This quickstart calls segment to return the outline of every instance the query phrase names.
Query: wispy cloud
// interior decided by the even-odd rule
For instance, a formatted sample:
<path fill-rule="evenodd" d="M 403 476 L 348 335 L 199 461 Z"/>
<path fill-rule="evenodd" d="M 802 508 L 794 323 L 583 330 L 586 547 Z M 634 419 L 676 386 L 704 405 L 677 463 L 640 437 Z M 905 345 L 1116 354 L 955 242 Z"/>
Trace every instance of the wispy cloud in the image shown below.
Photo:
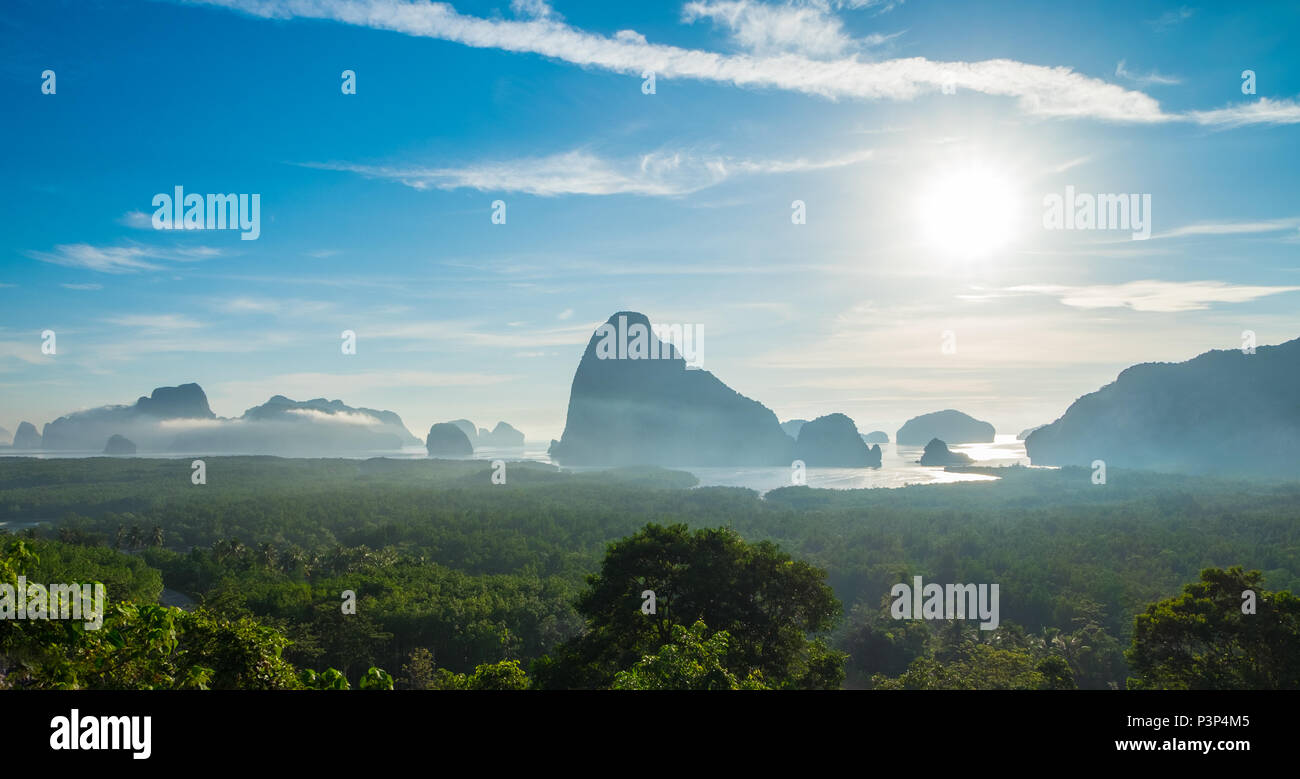
<path fill-rule="evenodd" d="M 120 224 L 137 229 L 153 229 L 152 219 L 151 215 L 141 211 L 129 211 L 122 216 L 118 221 Z"/>
<path fill-rule="evenodd" d="M 59 285 L 64 288 L 72 290 L 87 291 L 101 290 L 103 288 L 101 284 L 93 283 L 75 284 L 77 283 L 66 283 Z"/>
<path fill-rule="evenodd" d="M 1162 32 L 1180 24 L 1194 15 L 1194 10 L 1186 6 L 1167 11 L 1155 19 L 1146 22 L 1158 32 Z"/>
<path fill-rule="evenodd" d="M 1228 235 L 1263 234 L 1300 229 L 1300 217 L 1247 222 L 1204 222 L 1187 225 L 1153 236 L 1157 238 L 1166 238 L 1202 235 Z"/>
<path fill-rule="evenodd" d="M 1146 74 L 1133 73 L 1127 69 L 1125 60 L 1120 60 L 1116 66 L 1115 75 L 1142 86 L 1157 85 L 1174 85 L 1182 83 L 1180 78 L 1162 75 L 1154 70 Z"/>
<path fill-rule="evenodd" d="M 1272 99 L 1263 96 L 1259 100 L 1207 111 L 1191 111 L 1187 115 L 1191 120 L 1201 124 L 1229 128 L 1258 124 L 1273 125 L 1293 124 L 1300 123 L 1300 102 L 1294 99 Z"/>
<path fill-rule="evenodd" d="M 428 167 L 405 165 L 365 165 L 346 163 L 302 163 L 307 167 L 351 172 L 370 178 L 393 180 L 417 189 L 449 189 L 468 188 L 489 192 L 521 192 L 540 196 L 629 194 L 651 196 L 680 196 L 714 186 L 736 175 L 777 174 L 829 169 L 861 163 L 872 158 L 871 150 L 862 150 L 826 159 L 754 160 L 702 156 L 686 152 L 655 152 L 634 158 L 615 160 L 603 158 L 582 149 L 549 156 L 477 163 L 459 167 Z"/>
<path fill-rule="evenodd" d="M 1120 284 L 1075 286 L 1057 285 L 1023 285 L 1007 288 L 1006 292 L 1044 295 L 1057 297 L 1063 305 L 1084 309 L 1127 308 L 1136 311 L 1167 313 L 1208 309 L 1212 303 L 1241 303 L 1272 295 L 1300 290 L 1298 286 L 1262 286 L 1240 285 L 1217 281 L 1176 282 L 1155 280 L 1144 280 Z"/>
<path fill-rule="evenodd" d="M 288 298 L 268 298 L 244 296 L 234 298 L 214 300 L 211 305 L 220 312 L 230 314 L 258 314 L 287 316 L 297 319 L 321 315 L 332 310 L 335 306 L 330 302 Z"/>
<path fill-rule="evenodd" d="M 388 391 L 399 388 L 481 387 L 509 382 L 519 377 L 513 375 L 466 372 L 446 372 L 399 370 L 335 374 L 314 372 L 287 373 L 268 377 L 264 379 L 228 381 L 215 386 L 216 394 L 258 398 L 267 398 L 279 393 L 297 399 L 322 397 L 323 393 L 336 397 L 347 396 L 353 404 L 358 396 L 372 390 Z"/>
<path fill-rule="evenodd" d="M 1050 174 L 1059 174 L 1088 162 L 1093 158 L 1089 155 L 1084 156 L 1071 159 L 1047 168 L 1044 172 Z"/>
<path fill-rule="evenodd" d="M 188 329 L 201 328 L 202 324 L 188 317 L 178 314 L 167 314 L 163 315 L 131 315 L 105 319 L 105 322 L 122 326 L 162 332 L 179 329 Z"/>
<path fill-rule="evenodd" d="M 78 268 L 113 274 L 133 273 L 142 271 L 163 270 L 166 266 L 157 263 L 160 261 L 189 262 L 220 256 L 222 251 L 207 247 L 199 247 L 179 249 L 166 249 L 133 245 L 112 247 L 99 247 L 86 244 L 63 244 L 55 246 L 53 252 L 27 251 L 27 257 L 62 266 Z"/>

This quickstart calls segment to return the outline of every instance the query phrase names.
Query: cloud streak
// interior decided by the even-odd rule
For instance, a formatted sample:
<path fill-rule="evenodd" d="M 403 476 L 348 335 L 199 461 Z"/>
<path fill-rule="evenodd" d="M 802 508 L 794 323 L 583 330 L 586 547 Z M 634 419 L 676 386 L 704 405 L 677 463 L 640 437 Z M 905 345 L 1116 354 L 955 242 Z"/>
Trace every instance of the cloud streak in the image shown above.
<path fill-rule="evenodd" d="M 1195 223 L 1157 234 L 1155 238 L 1167 238 L 1203 235 L 1230 235 L 1263 234 L 1300 229 L 1300 217 L 1288 218 L 1262 221 L 1246 222 Z"/>
<path fill-rule="evenodd" d="M 166 268 L 157 261 L 190 262 L 220 256 L 220 250 L 206 247 L 197 247 L 190 249 L 167 249 L 139 246 L 101 247 L 84 244 L 57 244 L 52 252 L 28 251 L 26 256 L 48 263 L 112 274 L 120 274 L 162 270 Z"/>
<path fill-rule="evenodd" d="M 486 192 L 520 192 L 539 196 L 627 194 L 649 196 L 681 196 L 720 184 L 733 176 L 794 173 L 843 167 L 867 161 L 873 155 L 869 149 L 824 159 L 754 160 L 701 156 L 685 152 L 657 152 L 621 160 L 606 159 L 584 150 L 575 150 L 555 155 L 496 162 L 482 162 L 459 167 L 428 167 L 405 165 L 364 165 L 348 163 L 304 163 L 304 167 L 351 172 L 365 177 L 396 181 L 421 191 L 430 188 L 446 190 L 468 188 Z"/>
<path fill-rule="evenodd" d="M 1021 285 L 1008 288 L 1007 292 L 1046 295 L 1056 297 L 1066 306 L 1083 309 L 1125 308 L 1143 312 L 1171 313 L 1207 309 L 1214 303 L 1239 303 L 1252 301 L 1262 297 L 1299 290 L 1298 286 L 1263 286 L 1237 285 L 1219 281 L 1174 282 L 1155 280 L 1143 280 L 1120 284 L 1075 286 L 1053 285 Z"/>

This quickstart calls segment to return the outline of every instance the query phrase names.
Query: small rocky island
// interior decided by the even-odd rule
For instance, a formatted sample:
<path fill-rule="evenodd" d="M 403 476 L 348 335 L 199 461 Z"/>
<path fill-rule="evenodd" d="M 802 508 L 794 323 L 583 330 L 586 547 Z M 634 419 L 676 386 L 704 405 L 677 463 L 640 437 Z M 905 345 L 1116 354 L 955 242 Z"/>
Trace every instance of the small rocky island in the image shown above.
<path fill-rule="evenodd" d="M 134 455 L 137 451 L 137 445 L 120 434 L 114 434 L 108 439 L 105 447 L 103 453 L 107 455 Z"/>
<path fill-rule="evenodd" d="M 964 454 L 950 451 L 946 443 L 938 438 L 934 438 L 927 443 L 922 456 L 918 462 L 922 465 L 929 466 L 956 466 L 969 465 L 974 462 L 972 458 Z"/>
<path fill-rule="evenodd" d="M 445 422 L 435 424 L 430 428 L 426 441 L 426 449 L 430 457 L 470 457 L 473 453 L 473 447 L 465 433 L 457 424 Z"/>

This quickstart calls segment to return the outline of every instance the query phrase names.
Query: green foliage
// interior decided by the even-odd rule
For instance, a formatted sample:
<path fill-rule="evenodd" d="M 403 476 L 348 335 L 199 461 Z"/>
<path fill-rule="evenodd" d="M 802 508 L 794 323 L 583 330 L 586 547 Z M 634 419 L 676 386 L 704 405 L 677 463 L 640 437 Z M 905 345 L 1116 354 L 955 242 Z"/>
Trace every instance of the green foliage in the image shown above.
<path fill-rule="evenodd" d="M 315 690 L 349 690 L 350 686 L 346 676 L 336 669 L 330 668 L 323 672 L 317 672 L 311 669 L 305 669 L 300 672 L 299 680 L 304 689 Z"/>
<path fill-rule="evenodd" d="M 394 689 L 394 680 L 392 676 L 381 669 L 371 666 L 362 677 L 359 688 L 363 690 L 390 690 Z"/>
<path fill-rule="evenodd" d="M 677 624 L 672 624 L 672 641 L 659 648 L 656 654 L 645 656 L 629 669 L 616 674 L 612 685 L 613 689 L 630 690 L 751 690 L 770 689 L 763 683 L 760 671 L 753 670 L 741 680 L 726 665 L 731 639 L 726 631 L 718 631 L 709 637 L 705 623 L 697 620 L 689 629 Z"/>
<path fill-rule="evenodd" d="M 459 674 L 443 669 L 438 669 L 431 684 L 427 689 L 455 690 L 526 690 L 530 688 L 531 683 L 526 672 L 522 669 L 517 660 L 503 660 L 496 663 L 482 664 L 475 668 L 473 674 Z"/>
<path fill-rule="evenodd" d="M 1199 581 L 1186 585 L 1182 594 L 1151 605 L 1136 617 L 1132 647 L 1128 653 L 1134 676 L 1128 680 L 1131 689 L 1300 689 L 1300 600 L 1288 591 L 1272 592 L 1261 589 L 1262 575 L 1258 570 L 1246 571 L 1238 566 L 1225 570 L 1214 568 L 1202 570 Z M 1255 613 L 1242 613 L 1247 591 L 1255 593 Z"/>
<path fill-rule="evenodd" d="M 820 570 L 791 558 L 771 542 L 748 543 L 728 527 L 691 532 L 685 525 L 660 526 L 652 523 L 633 536 L 611 544 L 599 573 L 588 577 L 588 588 L 578 600 L 577 608 L 588 620 L 588 632 L 558 651 L 555 663 L 535 667 L 544 686 L 609 687 L 617 673 L 674 640 L 674 626 L 686 627 L 701 621 L 729 634 L 727 667 L 743 679 L 756 670 L 772 687 L 837 688 L 843 678 L 843 655 L 806 636 L 830 629 L 839 607 Z M 642 612 L 642 593 L 648 589 L 656 595 L 655 614 Z"/>
<path fill-rule="evenodd" d="M 1041 666 L 1051 656 L 1063 658 L 1081 688 L 1121 687 L 1131 671 L 1122 649 L 1134 641 L 1135 614 L 1178 592 L 1204 568 L 1237 564 L 1260 570 L 1278 589 L 1300 589 L 1300 484 L 1217 480 L 1111 470 L 1104 489 L 1091 484 L 1087 469 L 997 469 L 998 482 L 847 491 L 784 488 L 760 496 L 741 488 L 692 488 L 693 476 L 659 469 L 624 469 L 574 474 L 535 464 L 512 464 L 509 486 L 491 485 L 488 463 L 420 460 L 297 460 L 266 457 L 209 457 L 209 485 L 192 486 L 187 462 L 166 460 L 0 458 L 0 522 L 41 524 L 22 532 L 36 581 L 102 581 L 113 603 L 155 604 L 165 582 L 167 603 L 182 592 L 220 621 L 250 620 L 283 636 L 282 659 L 297 668 L 337 668 L 354 689 L 370 667 L 402 668 L 418 647 L 432 653 L 420 687 L 442 673 L 471 677 L 478 667 L 512 657 L 550 687 L 602 686 L 672 640 L 671 630 L 638 635 L 618 655 L 595 663 L 580 640 L 586 621 L 574 605 L 611 544 L 653 524 L 729 528 L 751 543 L 777 543 L 797 564 L 826 571 L 824 580 L 851 615 L 834 633 L 805 632 L 780 681 L 763 671 L 770 686 L 818 686 L 847 670 L 847 686 L 871 687 L 873 677 L 898 678 L 919 658 L 955 661 L 946 626 L 893 620 L 879 608 L 891 586 L 917 573 L 938 582 L 998 582 L 1003 592 L 1001 636 L 1012 622 L 1024 626 L 1023 636 L 985 644 L 1031 657 L 1027 670 L 1063 684 L 1059 665 Z M 53 646 L 69 646 L 68 624 L 0 621 L 0 675 L 21 676 Z M 760 630 L 746 636 L 723 614 L 705 623 L 732 636 L 732 652 L 751 651 L 778 666 L 790 646 L 767 647 Z M 173 682 L 220 686 L 214 666 L 191 665 Z M 680 615 L 670 596 L 664 606 L 671 623 L 690 628 L 696 615 Z M 1253 684 L 1252 678 L 1213 674 L 1195 684 Z M 338 613 L 344 589 L 358 593 L 358 614 Z M 622 618 L 639 618 L 639 590 Z M 1265 642 L 1285 639 L 1285 630 L 1256 638 Z M 753 658 L 729 667 L 747 674 Z M 14 539 L 0 530 L 0 547 Z M 404 670 L 401 686 L 416 684 Z"/>

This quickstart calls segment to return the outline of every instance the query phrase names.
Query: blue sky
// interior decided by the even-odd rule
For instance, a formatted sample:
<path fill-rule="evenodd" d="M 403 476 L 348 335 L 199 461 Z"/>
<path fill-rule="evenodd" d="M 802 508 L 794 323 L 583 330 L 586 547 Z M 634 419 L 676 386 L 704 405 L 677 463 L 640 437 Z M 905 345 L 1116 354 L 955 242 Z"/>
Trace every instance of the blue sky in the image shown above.
<path fill-rule="evenodd" d="M 465 417 L 487 427 L 504 418 L 537 440 L 560 436 L 573 369 L 594 326 L 619 309 L 641 310 L 655 322 L 696 324 L 705 332 L 705 368 L 788 419 L 844 411 L 864 429 L 894 430 L 911 415 L 957 407 L 1010 433 L 1050 420 L 1133 362 L 1182 360 L 1211 348 L 1237 348 L 1247 328 L 1265 345 L 1300 337 L 1299 69 L 1293 54 L 1300 13 L 1295 4 L 1017 3 L 701 0 L 686 3 L 518 2 L 403 3 L 396 0 L 223 0 L 213 3 L 9 1 L 0 9 L 4 229 L 0 247 L 0 426 L 46 422 L 73 409 L 132 401 L 156 386 L 198 381 L 219 415 L 234 416 L 278 393 L 395 410 L 419 436 L 435 421 Z M 155 231 L 152 198 L 181 185 L 190 193 L 259 193 L 260 238 L 241 242 L 238 231 Z M 1044 196 L 1076 191 L 1151 195 L 1151 238 L 1133 241 L 1128 231 L 1044 230 Z M 340 331 L 357 332 L 357 355 L 341 354 Z M 57 355 L 41 354 L 43 330 L 57 333 Z M 356 95 L 342 94 L 342 70 L 356 72 Z M 492 224 L 492 201 L 506 202 L 506 224 Z M 806 224 L 791 223 L 793 200 L 806 204 Z M 55 94 L 42 94 L 44 70 L 55 71 Z M 643 93 L 643 71 L 655 70 L 655 94 Z M 1255 94 L 1242 92 L 1245 69 L 1255 71 Z"/>

